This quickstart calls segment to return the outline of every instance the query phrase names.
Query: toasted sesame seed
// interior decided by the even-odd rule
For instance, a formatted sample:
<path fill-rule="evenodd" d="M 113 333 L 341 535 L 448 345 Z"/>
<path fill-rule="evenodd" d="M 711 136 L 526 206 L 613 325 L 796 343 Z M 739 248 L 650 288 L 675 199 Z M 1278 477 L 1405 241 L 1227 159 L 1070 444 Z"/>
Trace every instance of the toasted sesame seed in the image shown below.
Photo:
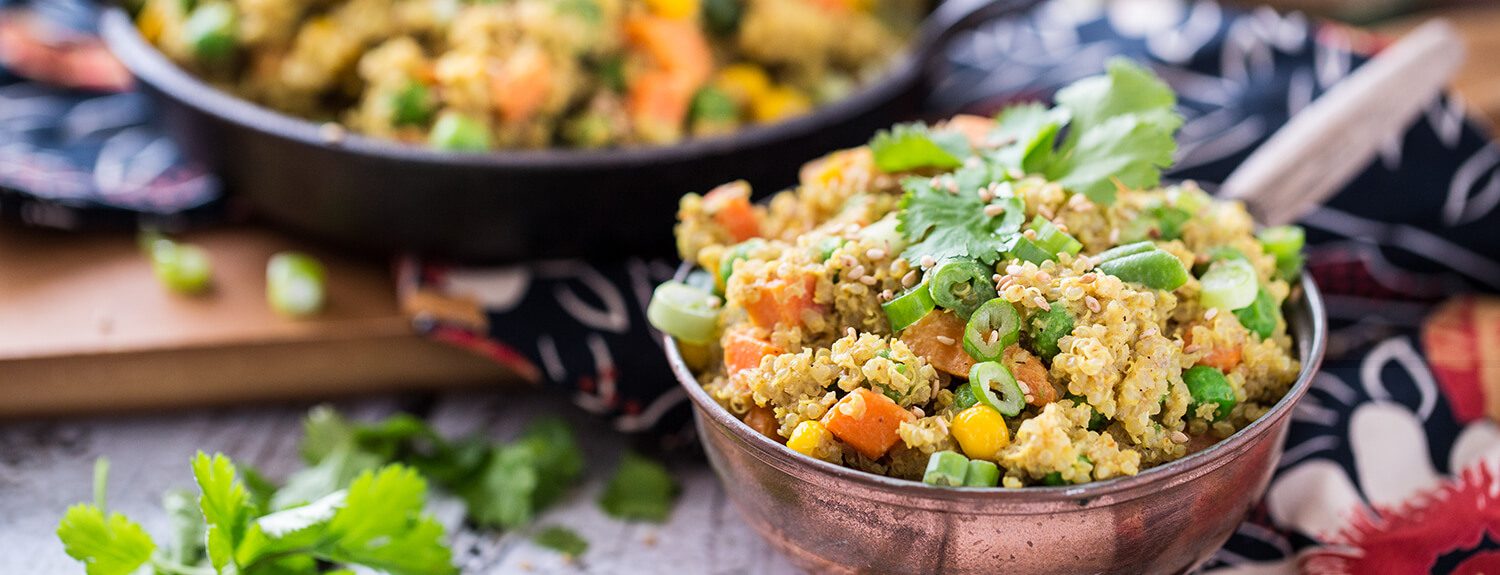
<path fill-rule="evenodd" d="M 991 345 L 997 343 L 1000 336 L 999 330 L 992 330 L 987 338 L 987 343 Z"/>
<path fill-rule="evenodd" d="M 1062 233 L 1069 233 L 1069 228 L 1064 223 L 1054 222 L 1054 226 Z"/>
<path fill-rule="evenodd" d="M 1035 296 L 1032 301 L 1040 308 L 1046 311 L 1051 311 L 1051 305 L 1041 296 Z"/>
<path fill-rule="evenodd" d="M 909 288 L 917 284 L 920 278 L 920 273 L 916 270 L 911 270 L 904 275 L 901 279 L 902 286 Z"/>
<path fill-rule="evenodd" d="M 1080 277 L 1080 282 L 1085 284 L 1089 283 L 1093 283 L 1096 279 L 1095 274 L 1091 273 L 1087 273 Z"/>
<path fill-rule="evenodd" d="M 347 135 L 347 131 L 341 124 L 334 122 L 326 122 L 319 126 L 319 136 L 326 144 L 338 144 L 343 142 Z"/>
<path fill-rule="evenodd" d="M 1120 232 L 1118 228 L 1113 228 L 1115 229 L 1111 229 L 1109 236 L 1109 242 L 1112 244 L 1118 244 Z"/>
<path fill-rule="evenodd" d="M 867 271 L 863 265 L 857 265 L 849 270 L 849 275 L 851 279 L 856 279 L 865 276 Z"/>
<path fill-rule="evenodd" d="M 925 413 L 920 407 L 916 406 L 910 407 L 910 411 L 915 417 L 920 418 L 925 417 Z"/>
<path fill-rule="evenodd" d="M 1154 327 L 1149 327 L 1143 331 L 1142 334 L 1143 337 L 1151 337 L 1155 336 L 1159 334 L 1159 330 Z"/>
<path fill-rule="evenodd" d="M 1020 274 L 1019 273 L 1024 270 L 1024 267 L 1018 264 L 1008 264 L 1005 270 L 1007 274 L 1012 275 Z"/>
<path fill-rule="evenodd" d="M 860 278 L 859 281 L 864 284 L 868 286 L 874 286 L 878 282 L 877 278 L 871 275 L 865 275 Z"/>
<path fill-rule="evenodd" d="M 983 213 L 988 217 L 996 217 L 1005 212 L 1005 206 L 1001 204 L 988 204 L 983 209 Z"/>
<path fill-rule="evenodd" d="M 1099 302 L 1095 297 L 1091 296 L 1085 296 L 1085 303 L 1088 309 L 1093 312 L 1096 313 L 1100 312 L 1101 306 Z"/>
<path fill-rule="evenodd" d="M 935 337 L 937 341 L 945 345 L 953 345 L 957 342 L 953 338 L 943 335 L 939 335 Z"/>
<path fill-rule="evenodd" d="M 1184 348 L 1184 353 L 1189 353 L 1189 354 L 1198 352 L 1202 348 L 1194 343 L 1193 345 L 1189 345 Z"/>
<path fill-rule="evenodd" d="M 866 251 L 866 256 L 873 260 L 878 260 L 883 259 L 886 255 L 886 250 L 879 248 L 872 248 Z"/>
<path fill-rule="evenodd" d="M 989 203 L 993 198 L 993 192 L 986 188 L 981 188 L 978 192 L 978 196 L 982 202 Z"/>
<path fill-rule="evenodd" d="M 886 301 L 893 299 L 894 295 L 891 289 L 886 289 L 881 292 L 879 296 L 881 300 Z"/>
<path fill-rule="evenodd" d="M 846 328 L 846 337 L 857 337 L 857 330 L 851 326 Z"/>
<path fill-rule="evenodd" d="M 1186 434 L 1179 430 L 1175 430 L 1171 433 L 1170 437 L 1173 442 L 1178 444 L 1182 444 L 1187 442 L 1189 438 Z"/>
<path fill-rule="evenodd" d="M 934 267 L 937 263 L 934 257 L 930 255 L 924 255 L 920 260 L 920 266 L 925 269 Z"/>
<path fill-rule="evenodd" d="M 1044 218 L 1049 220 L 1055 217 L 1055 213 L 1053 209 L 1048 206 L 1043 205 L 1038 207 L 1038 213 L 1044 217 Z"/>
<path fill-rule="evenodd" d="M 1030 404 L 1035 402 L 1035 397 L 1029 393 L 1024 395 L 1024 399 L 1026 403 Z M 1023 385 L 1025 384 L 1020 384 Z"/>
<path fill-rule="evenodd" d="M 1027 229 L 1023 231 L 1022 235 L 1028 239 L 1036 240 L 1037 234 L 1034 229 Z"/>
<path fill-rule="evenodd" d="M 1000 274 L 996 273 L 998 274 L 993 274 L 991 278 L 993 283 L 999 283 L 1002 279 L 1004 276 Z"/>
<path fill-rule="evenodd" d="M 1050 274 L 1044 271 L 1038 271 L 1035 275 L 1036 280 L 1041 283 L 1050 283 L 1053 279 Z"/>
<path fill-rule="evenodd" d="M 1205 320 L 1212 320 L 1217 316 L 1218 312 L 1218 308 L 1209 308 L 1204 314 Z"/>
<path fill-rule="evenodd" d="M 1011 168 L 1007 170 L 1007 175 L 1010 179 L 1017 180 L 1021 179 L 1025 177 L 1025 172 L 1017 168 Z"/>

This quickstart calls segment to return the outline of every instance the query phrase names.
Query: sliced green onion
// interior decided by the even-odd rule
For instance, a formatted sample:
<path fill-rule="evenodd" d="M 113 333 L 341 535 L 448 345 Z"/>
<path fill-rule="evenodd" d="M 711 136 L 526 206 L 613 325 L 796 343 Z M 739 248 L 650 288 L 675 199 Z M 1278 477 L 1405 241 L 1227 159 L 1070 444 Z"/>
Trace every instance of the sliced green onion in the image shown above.
<path fill-rule="evenodd" d="M 997 361 L 1001 359 L 1004 349 L 1018 341 L 1021 321 L 1020 314 L 1010 302 L 998 297 L 983 303 L 971 316 L 966 325 L 963 340 L 963 346 L 966 352 L 977 361 Z"/>
<path fill-rule="evenodd" d="M 1060 472 L 1052 472 L 1043 477 L 1043 484 L 1049 486 L 1062 486 L 1068 484 L 1062 477 Z"/>
<path fill-rule="evenodd" d="M 294 252 L 281 252 L 272 256 L 267 265 L 267 300 L 273 310 L 286 316 L 299 317 L 313 314 L 321 310 L 325 301 L 325 288 L 326 270 L 318 260 L 308 255 Z"/>
<path fill-rule="evenodd" d="M 1202 263 L 1195 263 L 1192 270 L 1195 275 L 1202 276 L 1212 264 L 1228 259 L 1239 259 L 1248 261 L 1245 255 L 1239 249 L 1229 246 L 1216 246 L 1208 250 L 1207 261 Z"/>
<path fill-rule="evenodd" d="M 714 276 L 701 269 L 693 269 L 686 277 L 684 283 L 690 286 L 712 293 L 717 289 Z"/>
<path fill-rule="evenodd" d="M 1141 241 L 1137 242 L 1120 245 L 1100 253 L 1094 256 L 1097 261 L 1101 263 L 1132 255 L 1144 253 L 1159 249 L 1150 241 Z"/>
<path fill-rule="evenodd" d="M 975 459 L 969 461 L 963 485 L 969 487 L 994 487 L 998 485 L 1000 476 L 997 464 L 991 461 Z"/>
<path fill-rule="evenodd" d="M 485 125 L 467 116 L 454 112 L 447 112 L 440 116 L 429 133 L 429 143 L 437 149 L 460 151 L 484 151 L 490 149 L 491 145 L 490 135 Z"/>
<path fill-rule="evenodd" d="M 201 293 L 209 287 L 212 277 L 212 268 L 210 259 L 206 251 L 200 247 L 189 244 L 180 244 L 164 238 L 158 237 L 150 242 L 149 253 L 153 273 L 158 281 L 173 291 L 184 294 Z"/>
<path fill-rule="evenodd" d="M 433 103 L 428 88 L 420 82 L 413 80 L 407 83 L 400 91 L 392 95 L 393 123 L 398 126 L 413 125 L 421 125 L 430 120 L 433 112 Z"/>
<path fill-rule="evenodd" d="M 948 450 L 932 453 L 929 459 L 922 481 L 930 485 L 955 487 L 964 485 L 964 481 L 969 467 L 969 459 L 961 454 Z"/>
<path fill-rule="evenodd" d="M 1206 308 L 1217 308 L 1227 310 L 1235 310 L 1251 305 L 1254 301 L 1259 288 L 1258 279 L 1254 268 L 1248 261 L 1241 259 L 1228 259 L 1213 264 L 1201 278 L 1200 305 Z"/>
<path fill-rule="evenodd" d="M 1062 230 L 1052 222 L 1037 215 L 1030 224 L 1030 228 L 1036 232 L 1036 243 L 1043 249 L 1052 254 L 1058 254 L 1067 253 L 1071 255 L 1076 254 L 1083 248 L 1081 242 Z"/>
<path fill-rule="evenodd" d="M 1009 369 L 999 362 L 977 362 L 970 370 L 968 386 L 979 403 L 995 409 L 1008 418 L 1020 413 L 1025 403 L 1024 395 Z M 994 390 L 999 390 L 1000 396 L 996 395 Z"/>
<path fill-rule="evenodd" d="M 996 297 L 997 293 L 992 280 L 993 270 L 974 260 L 953 259 L 941 263 L 930 271 L 928 281 L 933 301 L 939 306 L 953 311 L 963 318 L 968 319 L 976 309 L 985 302 Z"/>
<path fill-rule="evenodd" d="M 712 342 L 716 330 L 721 303 L 720 299 L 707 291 L 674 281 L 668 281 L 655 288 L 647 312 L 648 321 L 659 330 L 686 342 L 702 344 Z"/>
<path fill-rule="evenodd" d="M 1108 260 L 1097 265 L 1099 270 L 1127 282 L 1138 283 L 1150 288 L 1168 291 L 1174 290 L 1186 283 L 1190 276 L 1188 272 L 1177 258 L 1168 252 L 1158 249 L 1150 250 Z"/>
<path fill-rule="evenodd" d="M 1300 226 L 1274 226 L 1262 230 L 1257 236 L 1264 250 L 1276 258 L 1278 277 L 1287 281 L 1293 281 L 1300 275 L 1303 264 L 1302 251 L 1305 245 L 1305 231 Z"/>
<path fill-rule="evenodd" d="M 1245 328 L 1263 339 L 1271 337 L 1281 316 L 1281 312 L 1274 299 L 1264 287 L 1260 287 L 1252 304 L 1232 312 Z"/>
<path fill-rule="evenodd" d="M 1044 248 L 1034 241 L 1024 236 L 1015 236 L 1014 244 L 1006 253 L 1008 258 L 1030 262 L 1039 265 L 1044 262 L 1055 259 L 1055 255 Z"/>
<path fill-rule="evenodd" d="M 234 6 L 227 2 L 208 2 L 200 5 L 192 11 L 183 25 L 182 31 L 183 36 L 197 58 L 206 61 L 215 61 L 224 59 L 232 55 L 235 49 L 236 13 Z"/>
<path fill-rule="evenodd" d="M 1199 406 L 1206 404 L 1217 404 L 1214 417 L 1215 421 L 1221 420 L 1229 415 L 1237 402 L 1233 391 L 1225 375 L 1215 368 L 1203 365 L 1198 365 L 1184 371 L 1182 377 L 1189 390 L 1193 400 L 1188 412 L 1191 417 L 1195 415 Z"/>
<path fill-rule="evenodd" d="M 847 242 L 843 238 L 836 236 L 828 236 L 818 242 L 817 247 L 819 256 L 817 261 L 822 262 L 827 261 L 837 249 L 843 246 Z"/>
<path fill-rule="evenodd" d="M 887 302 L 881 306 L 887 317 L 893 332 L 897 332 L 909 326 L 924 317 L 935 309 L 935 303 L 926 282 L 917 285 Z"/>
<path fill-rule="evenodd" d="M 969 385 L 965 384 L 957 387 L 954 392 L 954 396 L 953 405 L 956 411 L 962 411 L 977 404 L 978 401 Z"/>
<path fill-rule="evenodd" d="M 728 248 L 721 257 L 717 271 L 718 285 L 721 290 L 725 287 L 733 271 L 733 266 L 735 262 L 748 259 L 750 252 L 765 245 L 764 239 L 759 238 L 752 238 Z"/>
<path fill-rule="evenodd" d="M 1038 312 L 1032 315 L 1027 325 L 1027 333 L 1030 350 L 1049 362 L 1060 352 L 1059 340 L 1063 337 L 1071 334 L 1075 326 L 1075 320 L 1071 314 L 1061 302 L 1052 302 L 1050 310 Z"/>

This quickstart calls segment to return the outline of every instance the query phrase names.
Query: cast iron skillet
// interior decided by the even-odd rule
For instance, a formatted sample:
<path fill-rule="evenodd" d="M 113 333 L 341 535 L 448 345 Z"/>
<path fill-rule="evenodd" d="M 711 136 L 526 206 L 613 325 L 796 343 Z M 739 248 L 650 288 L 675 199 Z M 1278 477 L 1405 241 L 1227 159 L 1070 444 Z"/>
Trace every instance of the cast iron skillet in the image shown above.
<path fill-rule="evenodd" d="M 923 22 L 911 49 L 893 64 L 885 77 L 842 100 L 790 121 L 664 147 L 591 151 L 557 149 L 469 154 L 446 152 L 349 134 L 333 140 L 318 123 L 275 112 L 216 89 L 175 65 L 139 34 L 124 9 L 109 9 L 100 21 L 103 38 L 153 100 L 160 121 L 189 157 L 218 172 L 235 200 L 247 203 L 257 214 L 288 229 L 367 251 L 405 250 L 468 261 L 490 261 L 529 258 L 669 253 L 675 204 L 683 193 L 706 190 L 726 181 L 743 177 L 764 194 L 794 182 L 797 167 L 826 152 L 863 143 L 878 129 L 915 116 L 937 58 L 954 34 L 989 19 L 1018 13 L 1036 0 L 947 0 Z"/>

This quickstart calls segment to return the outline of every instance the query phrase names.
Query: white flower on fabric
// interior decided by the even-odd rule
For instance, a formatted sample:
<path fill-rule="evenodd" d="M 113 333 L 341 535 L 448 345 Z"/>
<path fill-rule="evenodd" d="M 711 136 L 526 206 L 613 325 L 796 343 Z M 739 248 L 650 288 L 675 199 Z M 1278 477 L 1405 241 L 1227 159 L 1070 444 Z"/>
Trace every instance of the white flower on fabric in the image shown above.
<path fill-rule="evenodd" d="M 466 297 L 471 298 L 488 311 L 500 313 L 510 311 L 522 301 L 531 282 L 531 273 L 526 266 L 517 265 L 497 268 L 464 268 L 452 269 L 442 276 L 442 291 L 451 296 Z"/>

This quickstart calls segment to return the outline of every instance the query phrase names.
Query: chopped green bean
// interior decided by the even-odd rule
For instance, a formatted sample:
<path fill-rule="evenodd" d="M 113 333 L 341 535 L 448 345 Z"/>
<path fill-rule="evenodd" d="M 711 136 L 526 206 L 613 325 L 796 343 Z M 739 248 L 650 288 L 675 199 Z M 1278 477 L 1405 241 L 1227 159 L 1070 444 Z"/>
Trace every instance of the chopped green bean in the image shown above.
<path fill-rule="evenodd" d="M 1168 291 L 1174 290 L 1186 283 L 1189 277 L 1188 271 L 1174 255 L 1159 249 L 1150 250 L 1108 260 L 1097 265 L 1099 270 L 1127 282 L 1138 283 L 1150 288 Z"/>
<path fill-rule="evenodd" d="M 326 296 L 325 286 L 326 272 L 324 266 L 317 260 L 309 255 L 293 252 L 281 252 L 272 256 L 268 262 L 266 275 L 268 303 L 273 310 L 284 315 L 295 317 L 307 316 L 318 312 L 323 308 Z"/>
<path fill-rule="evenodd" d="M 999 470 L 997 465 L 992 461 L 974 459 L 969 461 L 963 485 L 970 487 L 996 487 L 999 483 Z"/>
<path fill-rule="evenodd" d="M 1120 245 L 1100 253 L 1094 256 L 1097 261 L 1101 263 L 1133 255 L 1149 252 L 1158 249 L 1152 241 L 1141 241 L 1137 242 Z"/>
<path fill-rule="evenodd" d="M 979 403 L 991 407 L 1007 417 L 1012 417 L 1020 413 L 1025 404 L 1025 397 L 1014 377 L 1006 366 L 998 362 L 988 361 L 974 364 L 970 371 L 968 385 L 973 395 Z M 1000 396 L 995 395 L 995 390 L 999 390 Z"/>
<path fill-rule="evenodd" d="M 974 311 L 966 325 L 962 343 L 966 352 L 977 361 L 996 361 L 1000 360 L 1006 347 L 1016 343 L 1019 339 L 1021 317 L 1014 305 L 1002 298 L 997 297 L 986 302 Z"/>
<path fill-rule="evenodd" d="M 1274 299 L 1263 286 L 1258 288 L 1256 296 L 1251 305 L 1232 311 L 1242 326 L 1262 339 L 1271 337 L 1281 317 L 1281 312 Z"/>
<path fill-rule="evenodd" d="M 923 478 L 923 482 L 931 485 L 956 487 L 964 485 L 969 465 L 968 458 L 954 451 L 945 450 L 933 453 L 930 457 Z"/>

